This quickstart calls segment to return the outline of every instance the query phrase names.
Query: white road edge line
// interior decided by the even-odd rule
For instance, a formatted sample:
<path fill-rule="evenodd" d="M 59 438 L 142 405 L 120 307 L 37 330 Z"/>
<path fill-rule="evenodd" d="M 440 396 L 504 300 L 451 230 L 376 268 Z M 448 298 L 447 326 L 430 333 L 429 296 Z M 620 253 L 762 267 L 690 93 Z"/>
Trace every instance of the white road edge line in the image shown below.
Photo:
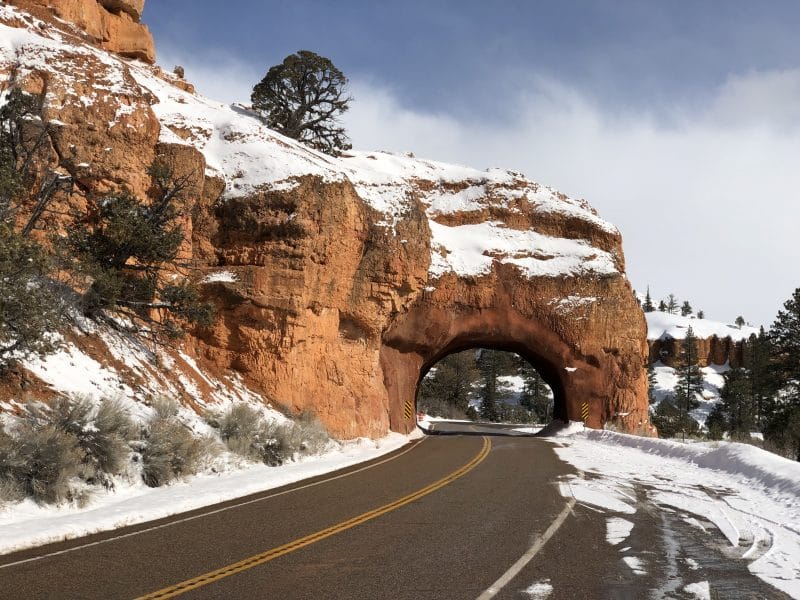
<path fill-rule="evenodd" d="M 567 518 L 576 503 L 574 495 L 568 500 L 566 505 L 558 516 L 548 528 L 518 560 L 497 580 L 475 600 L 489 600 L 497 595 L 536 555 L 556 532 Z M 584 472 L 578 471 L 579 477 L 583 478 Z"/>
<path fill-rule="evenodd" d="M 424 437 L 419 441 L 403 451 L 391 457 L 355 470 L 312 483 L 224 507 L 147 528 L 97 541 L 76 546 L 70 548 L 0 565 L 0 570 L 10 567 L 37 561 L 91 547 L 169 527 L 244 506 L 307 489 L 356 474 L 387 463 L 404 455 L 417 447 L 428 438 Z"/>

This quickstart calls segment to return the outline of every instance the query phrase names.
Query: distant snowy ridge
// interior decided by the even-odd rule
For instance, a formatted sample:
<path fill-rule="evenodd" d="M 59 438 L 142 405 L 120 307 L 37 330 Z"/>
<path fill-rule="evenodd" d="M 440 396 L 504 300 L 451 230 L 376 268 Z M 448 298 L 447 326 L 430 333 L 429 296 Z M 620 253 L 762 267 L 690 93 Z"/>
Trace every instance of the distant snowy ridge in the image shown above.
<path fill-rule="evenodd" d="M 752 335 L 758 335 L 758 328 L 745 325 L 741 327 L 731 324 L 688 316 L 683 316 L 659 311 L 645 312 L 648 329 L 648 340 L 679 339 L 684 339 L 690 326 L 695 337 L 707 339 L 715 336 L 721 339 L 729 337 L 735 342 L 746 340 Z"/>

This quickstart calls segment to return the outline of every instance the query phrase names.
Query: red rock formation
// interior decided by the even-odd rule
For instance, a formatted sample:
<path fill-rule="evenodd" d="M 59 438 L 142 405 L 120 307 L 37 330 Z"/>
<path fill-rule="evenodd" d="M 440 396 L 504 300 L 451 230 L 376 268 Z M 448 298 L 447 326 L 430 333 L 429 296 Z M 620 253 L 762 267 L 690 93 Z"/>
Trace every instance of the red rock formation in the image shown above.
<path fill-rule="evenodd" d="M 744 354 L 747 344 L 746 340 L 733 341 L 731 337 L 722 338 L 715 336 L 708 338 L 698 338 L 697 342 L 698 356 L 698 364 L 702 367 L 713 365 L 723 365 L 727 362 L 733 367 L 742 366 Z M 668 339 L 648 340 L 650 362 L 660 361 L 668 366 L 675 367 L 681 352 L 682 339 Z"/>
<path fill-rule="evenodd" d="M 97 44 L 104 49 L 123 56 L 142 60 L 151 64 L 155 62 L 155 51 L 153 39 L 147 27 L 139 22 L 144 6 L 144 0 L 16 0 L 10 3 L 28 9 L 37 4 L 48 7 L 58 17 L 73 24 L 85 33 L 89 40 Z"/>
<path fill-rule="evenodd" d="M 211 276 L 204 290 L 219 306 L 218 323 L 185 339 L 183 350 L 220 381 L 235 372 L 247 387 L 293 411 L 314 410 L 336 436 L 376 435 L 412 429 L 416 386 L 426 370 L 445 354 L 478 345 L 515 350 L 533 362 L 555 389 L 558 417 L 586 421 L 593 428 L 612 423 L 627 431 L 648 430 L 645 323 L 625 276 L 621 236 L 586 205 L 506 171 L 478 171 L 401 156 L 356 153 L 334 160 L 268 130 L 246 110 L 224 106 L 193 96 L 190 89 L 159 70 L 100 54 L 80 35 L 50 18 L 43 27 L 22 14 L 1 9 L 0 22 L 31 32 L 0 54 L 0 72 L 17 65 L 18 83 L 33 91 L 47 91 L 47 117 L 54 120 L 53 159 L 80 182 L 70 203 L 78 207 L 92 201 L 93 194 L 124 185 L 143 196 L 148 184 L 145 168 L 157 154 L 168 157 L 178 173 L 192 173 L 190 218 L 185 218 L 184 256 Z M 136 24 L 143 2 L 52 1 L 58 14 L 79 24 L 89 42 L 130 57 L 132 45 L 109 38 L 110 22 Z M 193 397 L 197 402 L 214 399 L 211 386 L 198 385 Z M 44 20 L 48 12 L 26 0 L 17 1 Z M 60 42 L 48 34 L 60 27 Z"/>

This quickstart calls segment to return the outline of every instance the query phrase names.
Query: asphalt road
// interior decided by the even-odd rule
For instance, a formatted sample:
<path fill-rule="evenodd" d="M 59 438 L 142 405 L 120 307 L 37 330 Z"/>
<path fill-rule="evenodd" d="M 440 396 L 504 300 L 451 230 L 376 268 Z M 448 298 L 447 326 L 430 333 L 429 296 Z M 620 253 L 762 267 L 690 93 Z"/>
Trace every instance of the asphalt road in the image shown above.
<path fill-rule="evenodd" d="M 606 514 L 561 496 L 557 481 L 573 470 L 555 456 L 551 442 L 506 431 L 502 426 L 436 425 L 439 432 L 380 459 L 318 478 L 156 522 L 0 557 L 0 598 L 19 599 L 167 597 L 237 599 L 443 599 L 534 598 L 535 584 L 553 586 L 549 598 L 647 598 L 669 578 L 679 577 L 666 561 L 654 561 L 647 575 L 637 575 L 620 558 L 619 552 L 606 543 Z M 653 521 L 636 527 L 630 541 L 657 555 L 664 553 L 663 515 L 643 509 L 641 518 Z M 740 597 L 783 598 L 764 586 Z"/>

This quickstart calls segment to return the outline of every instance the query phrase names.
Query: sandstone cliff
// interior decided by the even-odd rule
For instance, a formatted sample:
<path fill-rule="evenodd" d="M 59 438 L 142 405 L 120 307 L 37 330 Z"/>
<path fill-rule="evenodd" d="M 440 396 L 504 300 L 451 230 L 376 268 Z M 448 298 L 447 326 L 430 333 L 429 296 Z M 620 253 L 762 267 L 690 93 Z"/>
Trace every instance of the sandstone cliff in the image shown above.
<path fill-rule="evenodd" d="M 68 335 L 70 347 L 115 374 L 122 392 L 136 398 L 153 392 L 156 384 L 198 405 L 232 394 L 256 395 L 294 411 L 313 410 L 337 436 L 377 435 L 413 428 L 413 402 L 418 381 L 436 360 L 449 353 L 477 345 L 517 351 L 537 366 L 556 392 L 557 415 L 600 427 L 609 422 L 631 432 L 648 430 L 645 366 L 647 351 L 645 321 L 625 277 L 620 234 L 587 204 L 530 181 L 518 173 L 496 170 L 482 171 L 397 155 L 354 152 L 334 160 L 267 129 L 246 107 L 222 105 L 192 93 L 192 89 L 153 66 L 152 42 L 139 22 L 143 1 L 18 1 L 0 8 L 0 71 L 30 92 L 46 92 L 46 112 L 52 126 L 52 162 L 79 182 L 66 208 L 85 208 L 102 192 L 124 185 L 142 196 L 149 184 L 145 169 L 157 155 L 169 158 L 177 173 L 191 176 L 192 205 L 184 224 L 184 254 L 205 277 L 204 292 L 217 304 L 219 317 L 214 327 L 193 332 L 179 349 L 162 358 L 171 368 L 159 369 L 137 353 L 134 361 L 111 333 Z M 45 363 L 36 363 L 32 388 L 53 382 Z M 55 230 L 65 225 L 55 216 L 49 224 Z"/>

